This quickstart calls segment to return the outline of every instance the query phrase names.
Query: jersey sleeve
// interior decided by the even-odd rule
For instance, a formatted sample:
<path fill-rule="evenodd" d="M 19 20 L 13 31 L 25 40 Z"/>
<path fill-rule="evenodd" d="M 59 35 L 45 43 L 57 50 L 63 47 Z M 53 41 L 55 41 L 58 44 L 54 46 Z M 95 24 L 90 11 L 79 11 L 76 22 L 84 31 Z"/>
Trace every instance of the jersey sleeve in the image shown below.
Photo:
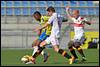
<path fill-rule="evenodd" d="M 55 17 L 56 16 L 51 16 L 48 21 L 47 23 L 50 24 L 54 21 Z"/>
<path fill-rule="evenodd" d="M 76 19 L 72 17 L 72 19 L 71 17 L 72 21 L 76 21 Z"/>
<path fill-rule="evenodd" d="M 87 18 L 84 18 L 84 21 L 88 21 Z"/>
<path fill-rule="evenodd" d="M 73 22 L 77 24 L 81 24 L 81 22 L 72 17 L 73 18 L 71 18 Z"/>
<path fill-rule="evenodd" d="M 45 22 L 47 22 L 48 21 L 50 17 L 48 16 L 43 16 Z"/>
<path fill-rule="evenodd" d="M 77 24 L 82 24 L 82 22 L 84 19 L 80 17 L 80 19 L 78 19 L 72 18 L 72 21 Z"/>

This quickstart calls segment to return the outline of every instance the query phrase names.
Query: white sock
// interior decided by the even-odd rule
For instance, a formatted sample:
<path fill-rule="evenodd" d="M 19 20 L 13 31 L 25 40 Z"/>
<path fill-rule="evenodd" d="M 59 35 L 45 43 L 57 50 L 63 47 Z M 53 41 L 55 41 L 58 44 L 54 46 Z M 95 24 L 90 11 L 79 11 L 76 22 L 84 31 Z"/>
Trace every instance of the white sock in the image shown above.
<path fill-rule="evenodd" d="M 41 55 L 44 55 L 44 51 L 43 52 L 42 50 Z"/>
<path fill-rule="evenodd" d="M 38 48 L 38 46 L 34 46 L 33 49 L 34 49 L 32 55 L 32 56 L 37 52 Z"/>

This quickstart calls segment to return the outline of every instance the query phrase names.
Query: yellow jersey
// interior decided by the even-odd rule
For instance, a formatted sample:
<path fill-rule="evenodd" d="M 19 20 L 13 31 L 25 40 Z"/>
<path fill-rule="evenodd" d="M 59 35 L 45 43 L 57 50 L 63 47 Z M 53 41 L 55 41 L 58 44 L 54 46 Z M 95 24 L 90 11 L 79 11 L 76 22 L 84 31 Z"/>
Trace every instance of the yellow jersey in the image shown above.
<path fill-rule="evenodd" d="M 40 20 L 40 25 L 42 25 L 42 26 L 47 22 L 50 17 L 48 16 L 42 16 Z M 51 27 L 52 29 L 51 25 L 47 26 L 46 28 L 42 29 L 42 32 L 46 31 L 46 35 L 50 35 L 51 33 Z"/>

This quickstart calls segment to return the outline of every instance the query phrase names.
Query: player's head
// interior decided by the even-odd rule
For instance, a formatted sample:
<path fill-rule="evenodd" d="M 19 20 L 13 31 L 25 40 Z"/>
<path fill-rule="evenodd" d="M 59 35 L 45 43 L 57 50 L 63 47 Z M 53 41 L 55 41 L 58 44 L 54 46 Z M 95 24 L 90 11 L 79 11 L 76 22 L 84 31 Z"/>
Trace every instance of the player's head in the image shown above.
<path fill-rule="evenodd" d="M 41 15 L 39 11 L 35 11 L 37 12 L 34 12 L 33 17 L 38 21 L 40 21 L 41 17 Z"/>
<path fill-rule="evenodd" d="M 79 16 L 79 10 L 73 10 L 72 14 L 74 18 L 75 17 Z"/>
<path fill-rule="evenodd" d="M 55 11 L 54 7 L 51 6 L 47 8 L 48 15 L 51 16 Z"/>

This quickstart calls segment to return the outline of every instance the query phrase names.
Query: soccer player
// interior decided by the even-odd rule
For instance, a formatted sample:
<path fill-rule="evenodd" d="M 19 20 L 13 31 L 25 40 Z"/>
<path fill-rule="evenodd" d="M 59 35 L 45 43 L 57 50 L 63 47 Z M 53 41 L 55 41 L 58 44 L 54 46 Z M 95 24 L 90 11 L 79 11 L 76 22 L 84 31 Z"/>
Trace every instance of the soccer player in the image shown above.
<path fill-rule="evenodd" d="M 79 10 L 74 10 L 72 11 L 72 15 L 70 14 L 69 7 L 66 7 L 66 11 L 69 18 L 73 21 L 74 25 L 74 30 L 75 34 L 73 40 L 72 40 L 68 43 L 68 47 L 70 51 L 75 58 L 75 59 L 79 59 L 78 58 L 73 47 L 75 47 L 82 57 L 82 61 L 86 61 L 86 59 L 82 49 L 80 46 L 84 43 L 85 39 L 84 34 L 84 25 L 85 23 L 89 25 L 90 25 L 92 24 L 88 21 L 87 20 L 86 18 L 80 16 L 79 14 Z"/>
<path fill-rule="evenodd" d="M 47 23 L 45 23 L 45 25 L 41 27 L 40 27 L 36 30 L 40 29 L 39 30 L 43 29 L 49 25 L 51 24 L 52 26 L 51 34 L 50 35 L 47 39 L 40 43 L 40 46 L 38 46 L 38 50 L 34 55 L 32 60 L 35 60 L 37 56 L 41 53 L 44 48 L 45 45 L 49 43 L 51 43 L 55 51 L 60 54 L 66 58 L 70 59 L 69 60 L 69 64 L 72 64 L 74 60 L 74 57 L 71 57 L 67 52 L 62 49 L 59 49 L 58 45 L 59 47 L 59 43 L 60 34 L 61 26 L 61 22 L 59 18 L 57 13 L 56 13 L 54 8 L 52 7 L 48 7 L 47 11 L 49 16 L 50 16 L 50 17 Z"/>
<path fill-rule="evenodd" d="M 49 37 L 49 36 L 51 33 L 51 25 L 48 25 L 46 28 L 36 31 L 38 34 L 38 36 L 34 41 L 32 45 L 32 46 L 34 49 L 32 56 L 34 55 L 34 54 L 37 50 L 37 46 L 41 44 L 40 43 L 48 37 Z M 35 11 L 37 12 L 34 12 L 33 17 L 34 18 L 38 21 L 40 22 L 40 26 L 42 26 L 48 21 L 49 17 L 50 16 L 41 16 L 40 12 L 39 11 Z M 44 55 L 44 62 L 46 62 L 49 56 L 49 55 L 46 51 L 42 51 L 41 54 Z"/>

